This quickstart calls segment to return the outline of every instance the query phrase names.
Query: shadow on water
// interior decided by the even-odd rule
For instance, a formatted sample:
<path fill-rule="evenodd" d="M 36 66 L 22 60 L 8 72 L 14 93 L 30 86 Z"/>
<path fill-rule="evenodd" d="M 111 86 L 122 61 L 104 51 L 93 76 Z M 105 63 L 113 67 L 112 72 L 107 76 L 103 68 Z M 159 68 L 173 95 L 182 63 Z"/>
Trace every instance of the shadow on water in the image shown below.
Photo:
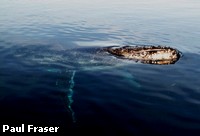
<path fill-rule="evenodd" d="M 67 128 L 72 128 L 84 133 L 89 133 L 91 128 L 106 134 L 116 134 L 120 132 L 127 134 L 145 134 L 150 133 L 157 134 L 163 134 L 169 127 L 172 131 L 165 134 L 170 135 L 174 132 L 174 128 L 178 130 L 173 135 L 180 134 L 187 134 L 191 131 L 196 132 L 199 127 L 200 118 L 192 113 L 193 117 L 188 118 L 189 115 L 181 114 L 176 110 L 176 106 L 180 106 L 179 104 L 187 105 L 187 101 L 194 104 L 190 98 L 196 97 L 195 95 L 199 94 L 198 89 L 187 92 L 186 101 L 182 98 L 183 102 L 177 101 L 178 104 L 170 105 L 171 101 L 162 101 L 162 94 L 165 92 L 164 99 L 168 99 L 176 100 L 180 99 L 179 93 L 186 93 L 188 86 L 180 81 L 180 75 L 189 80 L 188 83 L 195 86 L 197 81 L 192 83 L 191 79 L 195 77 L 194 73 L 200 73 L 199 69 L 193 69 L 199 65 L 200 54 L 184 53 L 184 55 L 177 63 L 172 65 L 158 66 L 146 64 L 142 64 L 124 60 L 118 59 L 102 52 L 99 52 L 100 47 L 80 47 L 60 50 L 50 49 L 50 46 L 32 45 L 23 47 L 15 46 L 8 48 L 0 47 L 0 61 L 2 65 L 0 67 L 0 74 L 1 102 L 0 107 L 2 110 L 1 115 L 1 119 L 19 122 L 20 121 L 29 123 L 35 122 L 42 125 L 48 124 L 61 126 L 63 131 L 70 130 Z M 182 118 L 188 119 L 190 124 L 197 124 L 195 128 L 185 128 L 188 124 L 187 121 L 181 125 Z M 171 88 L 178 90 L 176 92 L 164 91 L 161 93 L 161 89 L 165 90 L 165 84 L 169 83 Z M 155 116 L 154 113 L 163 115 L 163 118 L 170 116 L 169 121 L 155 117 L 152 118 L 148 116 Z M 171 116 L 181 121 L 179 122 L 173 122 Z M 184 113 L 184 106 L 177 108 Z M 164 78 L 156 78 L 164 74 L 166 74 Z M 133 114 L 126 117 L 125 113 L 129 113 Z M 154 111 L 160 108 L 163 112 Z M 122 124 L 126 124 L 124 128 L 120 128 Z M 156 101 L 160 104 L 157 109 Z M 159 97 L 158 101 L 154 100 L 154 96 L 157 100 L 157 96 Z M 165 73 L 171 70 L 171 74 Z M 131 106 L 134 110 L 134 113 L 130 108 Z M 112 88 L 116 92 L 113 94 Z M 114 121 L 118 117 L 118 122 Z M 127 86 L 123 88 L 122 84 Z M 188 76 L 193 74 L 193 77 Z M 131 127 L 135 128 L 132 131 Z"/>

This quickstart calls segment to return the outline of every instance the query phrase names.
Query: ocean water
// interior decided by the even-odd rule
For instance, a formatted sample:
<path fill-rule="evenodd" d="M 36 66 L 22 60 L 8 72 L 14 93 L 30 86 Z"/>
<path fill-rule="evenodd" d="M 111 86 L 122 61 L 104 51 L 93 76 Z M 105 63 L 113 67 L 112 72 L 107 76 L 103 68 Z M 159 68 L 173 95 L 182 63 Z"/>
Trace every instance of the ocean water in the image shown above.
<path fill-rule="evenodd" d="M 31 124 L 35 126 L 55 126 L 60 128 L 55 135 L 73 135 L 77 134 L 81 135 L 85 134 L 92 135 L 139 135 L 194 136 L 200 134 L 200 52 L 200 0 L 194 0 L 108 0 L 72 0 L 0 0 L 0 110 L 1 134 L 9 134 L 2 132 L 2 125 L 18 126 Z M 177 63 L 170 65 L 154 65 L 137 63 L 129 60 L 122 60 L 102 52 L 101 48 L 115 45 L 163 45 L 172 47 L 177 49 L 184 54 Z"/>

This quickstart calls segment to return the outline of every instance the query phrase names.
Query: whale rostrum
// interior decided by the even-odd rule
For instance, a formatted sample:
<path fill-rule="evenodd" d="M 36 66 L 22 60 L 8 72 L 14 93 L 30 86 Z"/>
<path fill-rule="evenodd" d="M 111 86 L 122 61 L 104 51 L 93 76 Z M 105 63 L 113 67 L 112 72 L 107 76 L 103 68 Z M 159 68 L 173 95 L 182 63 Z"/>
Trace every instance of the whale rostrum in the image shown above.
<path fill-rule="evenodd" d="M 112 46 L 110 47 L 105 47 L 104 50 L 113 55 L 119 58 L 128 59 L 133 60 L 137 62 L 138 61 L 142 63 L 153 64 L 164 65 L 169 64 L 173 64 L 177 62 L 181 56 L 181 52 L 176 49 L 170 47 L 162 46 L 121 46 L 123 47 L 117 46 Z"/>

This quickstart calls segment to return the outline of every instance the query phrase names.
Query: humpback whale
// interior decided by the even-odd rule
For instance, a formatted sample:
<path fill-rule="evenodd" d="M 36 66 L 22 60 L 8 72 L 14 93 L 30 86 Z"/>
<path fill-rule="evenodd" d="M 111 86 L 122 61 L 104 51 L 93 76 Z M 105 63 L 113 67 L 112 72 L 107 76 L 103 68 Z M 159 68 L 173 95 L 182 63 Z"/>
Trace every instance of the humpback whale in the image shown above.
<path fill-rule="evenodd" d="M 50 73 L 57 78 L 55 78 L 55 85 L 65 93 L 63 97 L 66 107 L 70 114 L 72 118 L 73 123 L 77 122 L 76 121 L 75 113 L 72 108 L 74 87 L 75 85 L 75 79 L 80 71 L 92 71 L 96 72 L 121 67 L 124 69 L 124 65 L 130 64 L 129 62 L 122 60 L 125 59 L 139 61 L 143 63 L 152 64 L 172 64 L 176 62 L 180 58 L 181 54 L 179 51 L 170 47 L 154 46 L 127 46 L 119 47 L 121 46 L 99 47 L 88 47 L 67 49 L 59 50 L 51 49 L 50 46 L 31 45 L 23 47 L 15 47 L 11 48 L 11 53 L 6 56 L 0 58 L 4 58 L 4 62 L 7 58 L 9 63 L 11 58 L 14 65 L 19 66 L 29 72 L 35 71 L 38 72 L 45 73 L 44 76 L 46 76 L 46 72 Z M 123 75 L 122 77 L 133 84 L 135 87 L 140 88 L 141 86 L 130 72 L 126 71 L 119 70 L 118 74 Z M 117 57 L 111 57 L 112 55 Z"/>
<path fill-rule="evenodd" d="M 140 63 L 153 64 L 164 65 L 169 64 L 173 64 L 177 62 L 181 56 L 181 52 L 178 50 L 170 47 L 162 46 L 121 46 L 123 47 L 117 46 L 113 46 L 109 47 L 105 47 L 103 50 L 104 50 L 113 55 L 119 58 L 134 60 L 137 62 L 138 61 L 142 62 Z"/>

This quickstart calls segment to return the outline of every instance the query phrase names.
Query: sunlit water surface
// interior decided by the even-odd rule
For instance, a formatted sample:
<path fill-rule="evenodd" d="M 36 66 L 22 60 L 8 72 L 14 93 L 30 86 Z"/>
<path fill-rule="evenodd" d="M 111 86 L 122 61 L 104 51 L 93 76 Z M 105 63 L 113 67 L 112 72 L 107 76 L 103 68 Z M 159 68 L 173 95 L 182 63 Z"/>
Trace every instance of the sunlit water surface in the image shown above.
<path fill-rule="evenodd" d="M 76 0 L 71 1 L 67 0 L 0 0 L 0 107 L 1 111 L 0 116 L 1 124 L 7 124 L 17 126 L 23 124 L 33 124 L 36 126 L 59 126 L 59 134 L 88 134 L 117 135 L 121 132 L 125 135 L 186 135 L 191 136 L 198 135 L 200 131 L 200 68 L 200 41 L 199 37 L 200 33 L 200 0 L 137 0 L 86 0 L 82 1 Z M 183 53 L 183 57 L 175 64 L 171 65 L 157 65 L 143 64 L 119 59 L 102 52 L 100 48 L 114 45 L 163 45 L 170 46 L 179 50 Z"/>

